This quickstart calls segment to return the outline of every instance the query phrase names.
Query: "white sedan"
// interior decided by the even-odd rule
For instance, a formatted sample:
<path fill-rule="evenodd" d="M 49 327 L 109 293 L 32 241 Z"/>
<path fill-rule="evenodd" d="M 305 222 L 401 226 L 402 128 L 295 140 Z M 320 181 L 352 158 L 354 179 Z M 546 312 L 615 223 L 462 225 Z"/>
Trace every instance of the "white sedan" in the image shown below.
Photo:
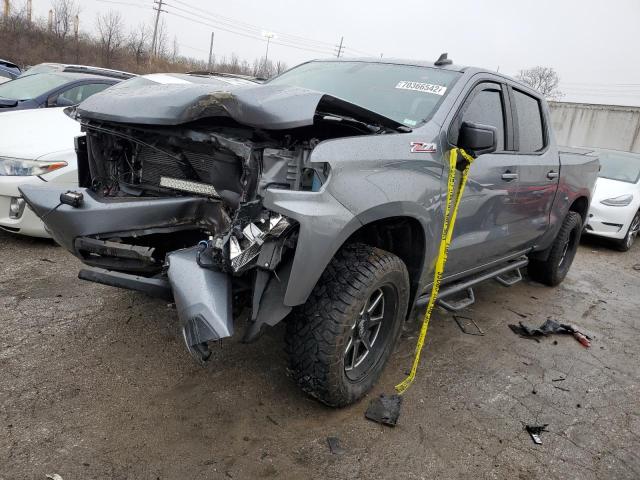
<path fill-rule="evenodd" d="M 626 251 L 630 249 L 640 229 L 640 154 L 620 151 L 595 149 L 595 152 L 599 155 L 601 166 L 589 212 L 588 222 L 586 228 L 586 233 L 612 239 L 620 251 Z"/>
<path fill-rule="evenodd" d="M 7 112 L 0 115 L 0 228 L 14 233 L 45 238 L 50 237 L 43 224 L 29 208 L 25 208 L 25 203 L 18 190 L 18 186 L 25 184 L 42 184 L 47 182 L 73 189 L 78 184 L 77 173 L 77 161 L 74 142 L 75 137 L 81 135 L 80 124 L 66 115 L 63 108 L 50 108 Z"/>

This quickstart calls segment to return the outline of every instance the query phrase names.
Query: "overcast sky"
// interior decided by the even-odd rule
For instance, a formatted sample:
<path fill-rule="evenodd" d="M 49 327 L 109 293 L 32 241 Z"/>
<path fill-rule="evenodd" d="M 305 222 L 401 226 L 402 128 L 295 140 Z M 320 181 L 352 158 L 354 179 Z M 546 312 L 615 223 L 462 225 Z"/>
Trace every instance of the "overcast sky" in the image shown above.
<path fill-rule="evenodd" d="M 218 57 L 235 53 L 250 61 L 265 54 L 266 41 L 258 38 L 262 31 L 277 32 L 269 51 L 269 58 L 284 61 L 290 66 L 312 58 L 330 56 L 334 45 L 344 36 L 345 56 L 370 55 L 431 60 L 446 51 L 456 64 L 486 67 L 514 75 L 521 69 L 537 65 L 553 67 L 560 75 L 564 101 L 640 105 L 640 59 L 638 33 L 640 22 L 640 0 L 481 0 L 446 0 L 442 1 L 410 0 L 164 0 L 167 5 L 162 15 L 166 22 L 170 40 L 176 35 L 181 54 L 202 59 L 207 59 L 211 31 L 215 30 L 214 54 Z M 120 11 L 130 27 L 153 21 L 152 0 L 78 0 L 81 7 L 80 25 L 83 31 L 93 31 L 97 14 L 111 9 Z M 45 16 L 50 6 L 50 0 L 33 0 L 35 15 Z M 308 50 L 281 45 L 293 43 Z M 13 0 L 18 6 L 25 0 Z M 243 33 L 249 37 L 225 30 Z"/>

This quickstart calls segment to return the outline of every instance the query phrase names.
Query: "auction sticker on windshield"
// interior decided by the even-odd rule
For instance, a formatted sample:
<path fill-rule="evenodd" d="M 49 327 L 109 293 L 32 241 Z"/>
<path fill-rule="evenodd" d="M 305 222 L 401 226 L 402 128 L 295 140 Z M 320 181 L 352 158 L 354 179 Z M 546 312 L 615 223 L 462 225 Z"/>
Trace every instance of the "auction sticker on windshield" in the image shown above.
<path fill-rule="evenodd" d="M 426 83 L 407 81 L 399 81 L 395 87 L 397 89 L 409 90 L 435 94 L 442 96 L 448 88 L 444 86 Z"/>

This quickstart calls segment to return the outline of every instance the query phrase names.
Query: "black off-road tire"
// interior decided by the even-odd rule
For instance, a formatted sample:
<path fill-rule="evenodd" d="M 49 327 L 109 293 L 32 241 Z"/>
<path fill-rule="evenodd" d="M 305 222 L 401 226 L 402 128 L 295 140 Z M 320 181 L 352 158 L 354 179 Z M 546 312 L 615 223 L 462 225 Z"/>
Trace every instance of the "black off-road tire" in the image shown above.
<path fill-rule="evenodd" d="M 351 404 L 366 394 L 377 381 L 395 345 L 405 318 L 409 301 L 409 278 L 406 266 L 397 256 L 382 250 L 362 244 L 350 244 L 339 251 L 327 268 L 305 304 L 294 310 L 287 323 L 286 342 L 290 370 L 295 381 L 304 392 L 332 407 L 341 407 Z M 353 366 L 356 361 L 346 351 L 353 342 L 354 328 L 362 319 L 367 307 L 377 292 L 385 292 L 384 305 L 388 302 L 390 307 L 387 313 L 383 310 L 385 334 L 378 338 L 379 342 L 375 355 L 357 369 L 363 370 L 360 378 L 350 378 L 356 370 Z M 376 336 L 383 334 L 380 326 Z M 350 361 L 352 370 L 348 371 Z"/>
<path fill-rule="evenodd" d="M 575 256 L 579 244 L 582 231 L 582 217 L 577 212 L 569 212 L 565 218 L 559 231 L 551 247 L 550 252 L 546 260 L 541 260 L 531 259 L 528 266 L 528 274 L 534 280 L 549 286 L 555 286 L 561 283 L 567 275 Z"/>

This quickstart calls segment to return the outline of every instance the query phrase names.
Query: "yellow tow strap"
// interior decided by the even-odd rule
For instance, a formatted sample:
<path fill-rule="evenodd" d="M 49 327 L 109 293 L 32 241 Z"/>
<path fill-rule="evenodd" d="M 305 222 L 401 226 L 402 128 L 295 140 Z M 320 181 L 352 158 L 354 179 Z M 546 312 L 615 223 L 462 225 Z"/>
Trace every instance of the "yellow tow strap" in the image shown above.
<path fill-rule="evenodd" d="M 395 386 L 397 392 L 402 395 L 412 384 L 415 378 L 428 328 L 431 315 L 436 302 L 451 240 L 460 203 L 466 184 L 470 167 L 474 159 L 462 149 L 456 147 L 449 152 L 449 169 L 446 202 L 442 232 L 438 256 L 435 266 L 433 284 L 429 300 L 422 324 L 415 351 L 413 362 L 410 373 L 402 382 Z M 456 189 L 456 174 L 459 154 L 466 162 L 461 174 L 461 178 Z"/>

